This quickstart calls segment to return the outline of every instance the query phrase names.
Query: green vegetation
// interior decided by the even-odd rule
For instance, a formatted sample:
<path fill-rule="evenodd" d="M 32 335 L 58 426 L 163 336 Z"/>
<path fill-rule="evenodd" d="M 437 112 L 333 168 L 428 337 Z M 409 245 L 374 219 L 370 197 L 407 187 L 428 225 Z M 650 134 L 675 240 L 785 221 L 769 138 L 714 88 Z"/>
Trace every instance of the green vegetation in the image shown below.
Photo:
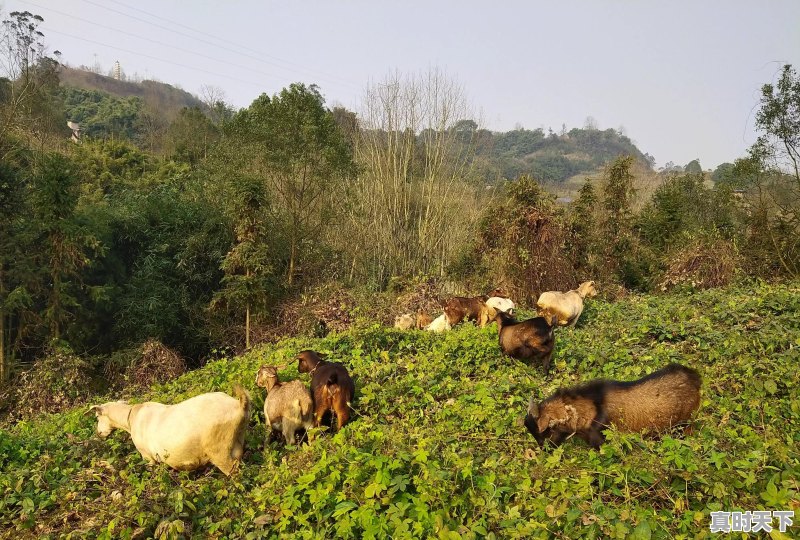
<path fill-rule="evenodd" d="M 798 508 L 798 383 L 800 239 L 800 80 L 791 65 L 763 89 L 755 123 L 761 135 L 746 157 L 704 174 L 699 160 L 654 172 L 651 159 L 618 130 L 600 131 L 589 119 L 584 129 L 495 133 L 479 129 L 462 87 L 440 71 L 393 76 L 367 87 L 358 111 L 327 107 L 319 87 L 297 83 L 233 112 L 219 89 L 206 89 L 203 102 L 177 88 L 151 81 L 136 83 L 65 68 L 48 54 L 39 15 L 12 11 L 0 26 L 0 126 L 0 421 L 0 536 L 27 537 L 387 537 L 687 537 L 707 531 L 709 510 Z M 263 362 L 283 364 L 302 348 L 316 348 L 349 365 L 358 383 L 357 420 L 336 435 L 326 434 L 300 449 L 263 444 L 266 432 L 256 410 L 241 473 L 229 480 L 212 471 L 185 473 L 146 467 L 125 434 L 98 441 L 83 410 L 88 401 L 128 396 L 171 402 L 241 382 L 252 387 L 255 370 Z M 596 376 L 635 379 L 670 361 L 684 362 L 703 372 L 705 398 L 693 434 L 649 440 L 614 433 L 599 453 L 574 440 L 552 452 L 541 452 L 521 426 L 528 397 Z M 568 290 L 584 279 L 596 279 L 607 303 L 591 302 L 578 329 L 559 331 L 553 379 L 500 356 L 494 331 L 467 326 L 442 336 L 384 329 L 399 313 L 439 309 L 439 300 L 455 293 L 475 294 L 501 285 L 523 307 L 545 290 Z M 80 143 L 69 142 L 68 118 L 84 125 Z M 741 285 L 760 279 L 793 279 L 792 285 Z M 574 193 L 574 203 L 558 204 L 551 191 Z M 632 296 L 670 290 L 670 296 Z M 175 380 L 148 390 L 153 381 Z M 297 377 L 292 365 L 281 375 Z"/>
<path fill-rule="evenodd" d="M 219 360 L 136 398 L 174 402 L 210 390 L 229 390 L 235 381 L 247 385 L 255 398 L 255 411 L 241 471 L 229 480 L 213 469 L 189 473 L 147 467 L 125 433 L 117 432 L 104 442 L 93 436 L 93 421 L 79 409 L 22 423 L 0 433 L 0 528 L 9 537 L 128 538 L 138 536 L 357 538 L 396 537 L 495 538 L 683 538 L 707 536 L 710 510 L 797 509 L 800 472 L 800 377 L 796 368 L 800 346 L 800 291 L 795 284 L 744 287 L 658 297 L 636 295 L 615 304 L 591 302 L 576 330 L 559 330 L 553 378 L 500 355 L 493 325 L 482 330 L 469 325 L 441 336 L 369 326 L 320 339 L 293 339 L 258 348 L 241 357 Z M 703 401 L 691 433 L 652 439 L 610 432 L 607 443 L 597 453 L 575 438 L 554 451 L 540 451 L 521 423 L 531 394 L 541 398 L 559 387 L 595 377 L 635 379 L 674 360 L 698 369 L 703 377 Z M 324 434 L 302 448 L 263 444 L 262 391 L 253 387 L 254 374 L 261 363 L 290 364 L 280 375 L 286 379 L 298 377 L 292 356 L 306 347 L 324 351 L 349 367 L 357 383 L 356 419 L 336 435 Z"/>
<path fill-rule="evenodd" d="M 621 156 L 632 156 L 648 167 L 652 166 L 651 157 L 641 152 L 628 137 L 612 129 L 598 130 L 596 127 L 563 129 L 561 135 L 551 132 L 548 136 L 540 129 L 531 130 L 519 129 L 503 133 L 480 132 L 482 138 L 478 153 L 487 156 L 499 171 L 501 176 L 507 178 L 515 178 L 521 175 L 530 175 L 548 184 L 560 184 L 570 177 L 580 173 L 591 173 Z"/>

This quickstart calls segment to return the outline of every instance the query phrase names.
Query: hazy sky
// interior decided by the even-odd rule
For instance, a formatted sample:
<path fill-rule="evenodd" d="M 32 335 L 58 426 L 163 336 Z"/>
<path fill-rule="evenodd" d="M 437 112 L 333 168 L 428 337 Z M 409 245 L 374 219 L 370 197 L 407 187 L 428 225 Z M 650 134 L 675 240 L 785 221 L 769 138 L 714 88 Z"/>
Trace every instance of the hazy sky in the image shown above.
<path fill-rule="evenodd" d="M 418 1 L 302 1 L 119 0 L 0 0 L 4 15 L 13 10 L 27 10 L 45 17 L 41 28 L 52 50 L 59 49 L 70 66 L 101 64 L 105 72 L 119 59 L 125 73 L 168 82 L 196 94 L 204 84 L 222 88 L 230 104 L 245 107 L 263 91 L 272 94 L 294 81 L 317 83 L 328 101 L 357 109 L 365 84 L 395 70 L 406 72 L 441 67 L 461 82 L 489 129 L 536 128 L 580 127 L 592 115 L 601 129 L 622 127 L 643 151 L 654 155 L 659 165 L 670 160 L 682 165 L 697 157 L 705 169 L 741 156 L 754 140 L 753 119 L 761 85 L 774 79 L 783 62 L 800 68 L 800 0 L 639 1 L 615 0 L 526 2 Z"/>

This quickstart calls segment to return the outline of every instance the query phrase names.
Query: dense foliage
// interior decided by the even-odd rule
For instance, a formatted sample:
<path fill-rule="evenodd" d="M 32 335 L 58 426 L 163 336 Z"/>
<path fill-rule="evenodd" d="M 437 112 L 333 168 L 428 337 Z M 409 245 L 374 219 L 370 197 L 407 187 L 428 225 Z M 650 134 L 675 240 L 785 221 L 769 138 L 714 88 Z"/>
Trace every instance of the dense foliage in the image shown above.
<path fill-rule="evenodd" d="M 93 420 L 83 415 L 83 408 L 22 423 L 0 433 L 0 527 L 8 537 L 219 537 L 380 538 L 385 537 L 492 538 L 687 538 L 707 535 L 710 510 L 797 509 L 800 469 L 800 402 L 796 390 L 800 380 L 796 367 L 800 342 L 800 294 L 795 283 L 734 288 L 658 297 L 634 296 L 614 304 L 591 302 L 576 330 L 559 330 L 552 377 L 500 355 L 493 324 L 482 330 L 468 325 L 444 335 L 398 331 L 372 326 L 319 339 L 293 339 L 255 349 L 242 357 L 221 359 L 138 397 L 173 402 L 210 390 L 229 391 L 235 381 L 248 386 L 254 397 L 255 410 L 240 471 L 229 480 L 213 469 L 185 474 L 146 465 L 125 433 L 117 432 L 103 442 L 93 435 Z M 674 360 L 698 369 L 703 378 L 702 403 L 691 432 L 650 439 L 610 432 L 607 443 L 597 452 L 575 438 L 553 451 L 540 450 L 521 424 L 531 394 L 541 399 L 559 387 L 595 377 L 636 379 Z M 322 434 L 308 446 L 284 448 L 277 443 L 264 444 L 263 391 L 254 387 L 254 374 L 260 364 L 290 364 L 280 372 L 283 379 L 301 378 L 291 360 L 304 347 L 320 350 L 348 366 L 357 381 L 356 418 L 338 434 Z"/>
<path fill-rule="evenodd" d="M 522 175 L 530 175 L 546 183 L 557 184 L 576 174 L 591 173 L 617 158 L 626 155 L 633 156 L 647 166 L 652 166 L 651 157 L 641 152 L 627 136 L 613 129 L 599 130 L 592 125 L 583 128 L 563 129 L 559 135 L 551 131 L 547 136 L 542 129 L 527 130 L 522 128 L 502 133 L 482 133 L 480 154 L 490 156 L 492 161 L 499 170 L 502 177 L 513 178 Z"/>

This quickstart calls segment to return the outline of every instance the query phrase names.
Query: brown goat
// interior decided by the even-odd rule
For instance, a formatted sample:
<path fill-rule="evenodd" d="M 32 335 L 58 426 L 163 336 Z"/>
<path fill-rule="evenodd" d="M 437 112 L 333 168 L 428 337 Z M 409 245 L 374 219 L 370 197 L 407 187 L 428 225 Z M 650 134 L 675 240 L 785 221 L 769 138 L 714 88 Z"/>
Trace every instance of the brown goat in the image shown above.
<path fill-rule="evenodd" d="M 544 373 L 548 374 L 555 342 L 554 335 L 554 327 L 557 321 L 555 315 L 549 318 L 537 317 L 523 321 L 517 321 L 506 313 L 497 311 L 494 319 L 498 327 L 499 344 L 503 353 L 513 358 L 531 363 L 535 361 L 541 363 Z"/>
<path fill-rule="evenodd" d="M 342 428 L 349 420 L 350 408 L 355 391 L 355 384 L 343 364 L 325 361 L 314 351 L 306 350 L 298 354 L 298 372 L 303 373 L 309 373 L 311 377 L 311 388 L 314 401 L 315 419 L 316 426 L 321 425 L 323 418 L 327 412 L 332 411 L 337 416 L 338 429 Z"/>
<path fill-rule="evenodd" d="M 416 318 L 416 327 L 418 330 L 422 330 L 426 328 L 434 319 L 424 311 L 420 309 L 417 311 Z"/>
<path fill-rule="evenodd" d="M 484 302 L 490 297 L 486 296 L 479 296 L 477 297 L 453 297 L 447 300 L 444 304 L 444 312 L 450 325 L 453 326 L 465 320 L 475 321 L 482 328 L 491 320 L 489 316 L 490 310 Z"/>
<path fill-rule="evenodd" d="M 532 397 L 525 420 L 525 426 L 541 446 L 547 440 L 556 445 L 561 444 L 570 434 L 576 434 L 597 449 L 604 441 L 603 430 L 613 423 L 621 432 L 659 432 L 687 422 L 699 406 L 701 380 L 699 374 L 693 369 L 674 363 L 638 380 L 624 382 L 598 379 L 576 387 L 558 390 L 555 394 L 538 404 Z"/>

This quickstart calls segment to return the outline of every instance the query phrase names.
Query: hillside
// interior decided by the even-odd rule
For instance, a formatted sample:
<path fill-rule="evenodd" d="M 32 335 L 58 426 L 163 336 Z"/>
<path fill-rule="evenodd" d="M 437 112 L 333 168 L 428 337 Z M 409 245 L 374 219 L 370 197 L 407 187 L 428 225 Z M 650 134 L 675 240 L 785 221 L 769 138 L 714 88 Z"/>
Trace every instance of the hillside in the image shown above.
<path fill-rule="evenodd" d="M 496 168 L 501 177 L 512 179 L 524 174 L 530 175 L 543 182 L 551 185 L 560 186 L 571 177 L 578 175 L 590 175 L 623 154 L 633 156 L 639 165 L 649 170 L 652 165 L 650 157 L 639 150 L 628 137 L 614 130 L 582 129 L 576 128 L 559 134 L 553 133 L 546 136 L 542 129 L 529 130 L 519 129 L 507 132 L 480 132 L 478 151 L 478 155 L 487 158 Z"/>
<path fill-rule="evenodd" d="M 769 285 L 666 296 L 633 296 L 616 304 L 590 302 L 577 329 L 558 331 L 554 369 L 551 378 L 499 354 L 494 326 L 480 330 L 469 325 L 441 336 L 373 327 L 317 339 L 294 339 L 257 349 L 241 357 L 217 361 L 137 398 L 174 402 L 205 391 L 230 389 L 236 381 L 248 386 L 256 404 L 241 471 L 229 480 L 213 469 L 185 474 L 146 466 L 125 433 L 117 432 L 104 442 L 93 436 L 93 422 L 79 410 L 0 430 L 0 530 L 5 538 L 48 538 L 72 533 L 75 537 L 140 538 L 151 535 L 254 538 L 303 537 L 383 538 L 388 537 L 489 538 L 680 538 L 708 532 L 710 510 L 800 509 L 800 410 L 798 362 L 800 346 L 800 288 L 796 285 Z M 542 398 L 561 386 L 596 377 L 635 379 L 674 360 L 693 367 L 703 375 L 703 401 L 691 433 L 655 440 L 614 433 L 598 453 L 575 438 L 553 451 L 541 451 L 521 424 L 531 394 Z M 348 365 L 358 385 L 354 421 L 339 434 L 323 436 L 301 448 L 264 447 L 263 392 L 254 387 L 254 375 L 260 363 L 290 364 L 281 374 L 284 380 L 298 377 L 292 357 L 305 347 L 320 350 Z"/>
<path fill-rule="evenodd" d="M 159 81 L 147 80 L 136 82 L 123 81 L 91 72 L 67 67 L 63 67 L 59 72 L 59 76 L 62 86 L 78 88 L 85 90 L 103 92 L 119 98 L 137 97 L 142 99 L 145 104 L 150 105 L 168 115 L 172 116 L 185 107 L 198 107 L 202 105 L 201 101 L 193 95 L 181 89 Z"/>
<path fill-rule="evenodd" d="M 119 80 L 87 71 L 63 67 L 59 74 L 60 80 L 59 96 L 61 97 L 67 119 L 79 123 L 84 134 L 94 138 L 121 137 L 131 140 L 141 139 L 145 131 L 152 130 L 154 125 L 165 127 L 184 107 L 202 107 L 202 102 L 191 94 L 168 84 L 149 80 L 134 82 Z"/>

